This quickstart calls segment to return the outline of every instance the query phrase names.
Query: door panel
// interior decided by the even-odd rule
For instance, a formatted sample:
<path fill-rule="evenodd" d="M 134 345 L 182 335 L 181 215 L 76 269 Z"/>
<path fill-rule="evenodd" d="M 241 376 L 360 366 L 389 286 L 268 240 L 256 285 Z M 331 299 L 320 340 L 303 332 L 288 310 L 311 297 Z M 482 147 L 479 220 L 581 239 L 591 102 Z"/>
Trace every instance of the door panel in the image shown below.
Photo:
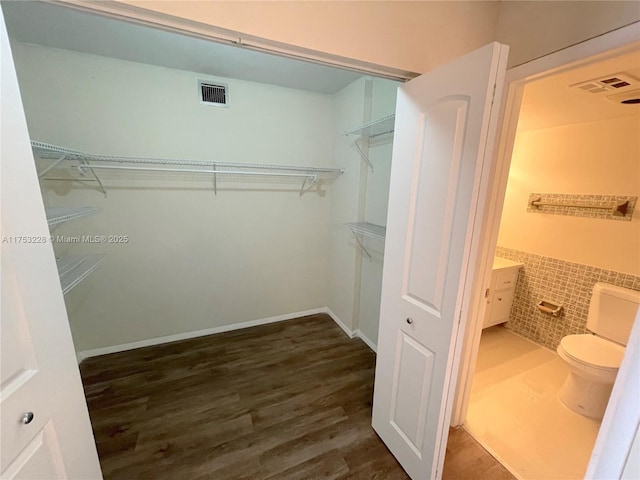
<path fill-rule="evenodd" d="M 390 188 L 373 413 L 373 426 L 412 479 L 439 478 L 438 466 L 444 461 L 439 454 L 442 441 L 446 442 L 448 420 L 446 416 L 447 389 L 452 372 L 453 358 L 450 354 L 462 310 L 466 268 L 473 243 L 473 224 L 486 148 L 495 134 L 490 127 L 494 88 L 505 72 L 507 47 L 497 44 L 492 44 L 399 87 Z"/>
<path fill-rule="evenodd" d="M 0 325 L 0 478 L 43 479 L 74 478 L 86 480 L 102 478 L 72 341 L 52 247 L 31 149 L 14 66 L 3 18 L 0 11 L 1 101 L 0 144 L 2 212 L 0 230 L 2 302 Z M 28 422 L 23 422 L 24 414 L 33 413 Z"/>
<path fill-rule="evenodd" d="M 34 374 L 36 368 L 35 353 L 32 347 L 26 323 L 22 317 L 22 307 L 19 292 L 15 283 L 15 278 L 2 278 L 1 314 L 3 318 L 10 318 L 18 320 L 4 323 L 0 339 L 0 352 L 2 352 L 2 361 L 0 365 L 0 392 L 9 391 L 16 382 L 23 382 L 27 380 L 23 377 Z"/>
<path fill-rule="evenodd" d="M 33 480 L 54 479 L 61 479 L 68 478 L 55 435 L 55 430 L 53 426 L 53 422 L 49 421 L 31 440 L 3 473 L 2 479 L 13 480 Z M 43 472 L 46 472 L 46 476 L 43 476 Z"/>
<path fill-rule="evenodd" d="M 428 107 L 419 119 L 422 135 L 416 140 L 420 154 L 415 157 L 416 163 L 417 181 L 414 185 L 412 195 L 411 214 L 408 227 L 411 241 L 405 264 L 407 268 L 406 294 L 436 315 L 440 314 L 444 291 L 444 280 L 450 244 L 456 196 L 459 179 L 461 156 L 469 99 L 445 98 Z M 434 157 L 448 160 L 437 163 L 428 161 Z M 432 179 L 439 179 L 435 183 Z"/>
<path fill-rule="evenodd" d="M 29 339 L 28 325 L 25 316 L 11 258 L 3 247 L 1 280 L 2 286 L 2 307 L 1 311 L 2 349 L 0 353 L 0 361 L 2 372 L 2 381 L 0 393 L 0 422 L 3 446 L 0 450 L 0 464 L 6 467 L 29 443 L 41 420 L 39 414 L 30 425 L 20 424 L 20 417 L 33 405 L 24 403 L 24 398 L 37 398 L 37 382 L 38 370 L 32 345 Z"/>
<path fill-rule="evenodd" d="M 427 412 L 427 401 L 431 385 L 433 361 L 434 356 L 432 352 L 405 333 L 400 331 L 398 337 L 397 355 L 395 369 L 391 411 L 392 415 L 392 424 L 413 450 L 417 456 L 421 456 L 424 417 Z"/>

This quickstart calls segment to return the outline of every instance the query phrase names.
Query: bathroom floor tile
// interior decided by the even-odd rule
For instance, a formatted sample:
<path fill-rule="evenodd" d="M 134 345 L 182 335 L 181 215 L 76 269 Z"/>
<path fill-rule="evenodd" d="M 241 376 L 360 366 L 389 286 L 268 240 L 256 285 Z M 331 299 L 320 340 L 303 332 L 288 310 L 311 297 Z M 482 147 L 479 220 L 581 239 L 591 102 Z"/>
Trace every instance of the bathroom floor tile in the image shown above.
<path fill-rule="evenodd" d="M 520 479 L 582 479 L 601 423 L 572 412 L 560 403 L 556 395 L 569 371 L 556 353 L 535 344 L 501 327 L 492 327 L 483 332 L 465 427 L 475 438 Z"/>

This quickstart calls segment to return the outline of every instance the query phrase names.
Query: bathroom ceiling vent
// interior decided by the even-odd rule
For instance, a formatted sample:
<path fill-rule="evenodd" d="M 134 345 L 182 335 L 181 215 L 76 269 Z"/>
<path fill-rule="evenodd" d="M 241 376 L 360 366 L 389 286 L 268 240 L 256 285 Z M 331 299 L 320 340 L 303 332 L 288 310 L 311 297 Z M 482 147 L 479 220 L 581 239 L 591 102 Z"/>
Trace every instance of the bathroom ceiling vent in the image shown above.
<path fill-rule="evenodd" d="M 640 81 L 625 73 L 616 73 L 585 82 L 581 82 L 568 86 L 573 89 L 577 89 L 592 94 L 603 94 L 633 90 L 640 87 Z"/>
<path fill-rule="evenodd" d="M 229 96 L 228 85 L 223 83 L 199 80 L 198 81 L 199 99 L 201 104 L 223 107 L 229 107 Z"/>

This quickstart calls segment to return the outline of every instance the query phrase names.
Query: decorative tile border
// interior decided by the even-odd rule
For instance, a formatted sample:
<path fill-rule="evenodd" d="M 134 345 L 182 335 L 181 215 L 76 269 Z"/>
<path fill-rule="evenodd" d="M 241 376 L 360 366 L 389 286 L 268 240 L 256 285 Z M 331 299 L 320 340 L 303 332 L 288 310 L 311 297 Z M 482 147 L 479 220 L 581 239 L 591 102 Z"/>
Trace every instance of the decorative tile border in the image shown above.
<path fill-rule="evenodd" d="M 495 255 L 525 264 L 518 276 L 513 304 L 506 327 L 544 346 L 555 350 L 565 335 L 587 333 L 586 324 L 591 291 L 595 283 L 602 282 L 640 291 L 640 276 L 636 276 L 538 255 L 498 246 Z M 558 317 L 540 312 L 535 305 L 543 298 L 563 306 L 563 310 Z"/>
<path fill-rule="evenodd" d="M 530 193 L 528 201 L 527 212 L 593 218 L 626 221 L 631 221 L 632 216 L 637 202 L 637 196 L 595 195 L 571 194 L 541 193 Z M 613 206 L 625 202 L 628 201 L 627 212 L 624 216 L 613 214 Z M 536 206 L 531 203 L 535 200 L 539 200 L 545 203 L 561 204 L 559 205 L 546 205 Z M 612 207 L 608 209 L 591 208 L 580 206 L 570 206 L 575 204 L 580 205 L 586 205 L 596 207 Z"/>

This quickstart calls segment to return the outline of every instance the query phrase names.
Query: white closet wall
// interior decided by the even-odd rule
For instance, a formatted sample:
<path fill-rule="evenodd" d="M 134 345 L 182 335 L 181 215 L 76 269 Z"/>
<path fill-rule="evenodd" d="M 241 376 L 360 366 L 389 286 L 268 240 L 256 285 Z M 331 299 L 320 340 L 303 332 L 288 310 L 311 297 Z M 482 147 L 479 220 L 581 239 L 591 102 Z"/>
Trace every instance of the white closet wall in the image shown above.
<path fill-rule="evenodd" d="M 333 183 L 330 193 L 330 263 L 328 280 L 329 290 L 329 307 L 338 320 L 349 330 L 357 329 L 357 310 L 356 295 L 358 275 L 356 264 L 358 252 L 356 243 L 349 229 L 344 226 L 345 223 L 356 221 L 361 194 L 360 187 L 362 162 L 358 153 L 351 145 L 350 139 L 342 135 L 345 131 L 363 123 L 363 117 L 365 109 L 365 98 L 366 78 L 362 77 L 334 95 L 334 106 L 333 150 L 334 166 L 345 169 L 345 173 Z"/>
<path fill-rule="evenodd" d="M 352 144 L 353 137 L 343 135 L 346 131 L 368 122 L 394 113 L 398 82 L 383 79 L 363 77 L 334 95 L 334 165 L 345 169 L 345 173 L 339 177 L 330 190 L 331 204 L 331 229 L 329 295 L 329 307 L 336 317 L 349 330 L 365 336 L 375 344 L 377 337 L 382 275 L 382 266 L 384 241 L 363 239 L 372 258 L 364 255 L 352 233 L 344 224 L 354 222 L 368 222 L 386 226 L 387 207 L 391 163 L 392 137 L 388 135 L 368 149 L 369 157 L 374 166 L 373 174 Z"/>
<path fill-rule="evenodd" d="M 377 240 L 370 240 L 367 244 L 371 259 L 364 257 L 361 264 L 360 301 L 358 329 L 362 335 L 375 345 L 377 345 L 381 295 L 384 243 Z M 367 170 L 367 178 L 364 221 L 378 225 L 386 226 L 392 151 L 393 143 L 393 136 L 385 136 L 379 144 L 370 147 L 368 156 L 374 168 L 373 172 Z M 371 100 L 371 119 L 379 119 L 395 113 L 395 108 L 398 83 L 380 79 L 374 79 Z"/>
<path fill-rule="evenodd" d="M 209 180 L 176 182 L 159 179 L 134 179 L 124 175 L 107 185 L 108 199 L 94 188 L 72 188 L 70 183 L 49 181 L 43 186 L 47 206 L 82 205 L 101 207 L 100 214 L 60 226 L 54 234 L 128 235 L 130 243 L 106 245 L 56 245 L 56 253 L 106 252 L 110 255 L 100 269 L 66 296 L 76 349 L 82 351 L 309 310 L 328 305 L 329 239 L 330 186 L 323 197 L 314 192 L 298 197 L 299 184 L 269 186 L 269 191 L 243 183 L 220 182 L 217 197 Z M 200 105 L 196 94 L 198 74 L 60 50 L 15 43 L 14 52 L 31 138 L 96 154 L 299 165 L 332 166 L 334 98 L 302 91 L 228 79 L 231 108 L 222 108 Z"/>

